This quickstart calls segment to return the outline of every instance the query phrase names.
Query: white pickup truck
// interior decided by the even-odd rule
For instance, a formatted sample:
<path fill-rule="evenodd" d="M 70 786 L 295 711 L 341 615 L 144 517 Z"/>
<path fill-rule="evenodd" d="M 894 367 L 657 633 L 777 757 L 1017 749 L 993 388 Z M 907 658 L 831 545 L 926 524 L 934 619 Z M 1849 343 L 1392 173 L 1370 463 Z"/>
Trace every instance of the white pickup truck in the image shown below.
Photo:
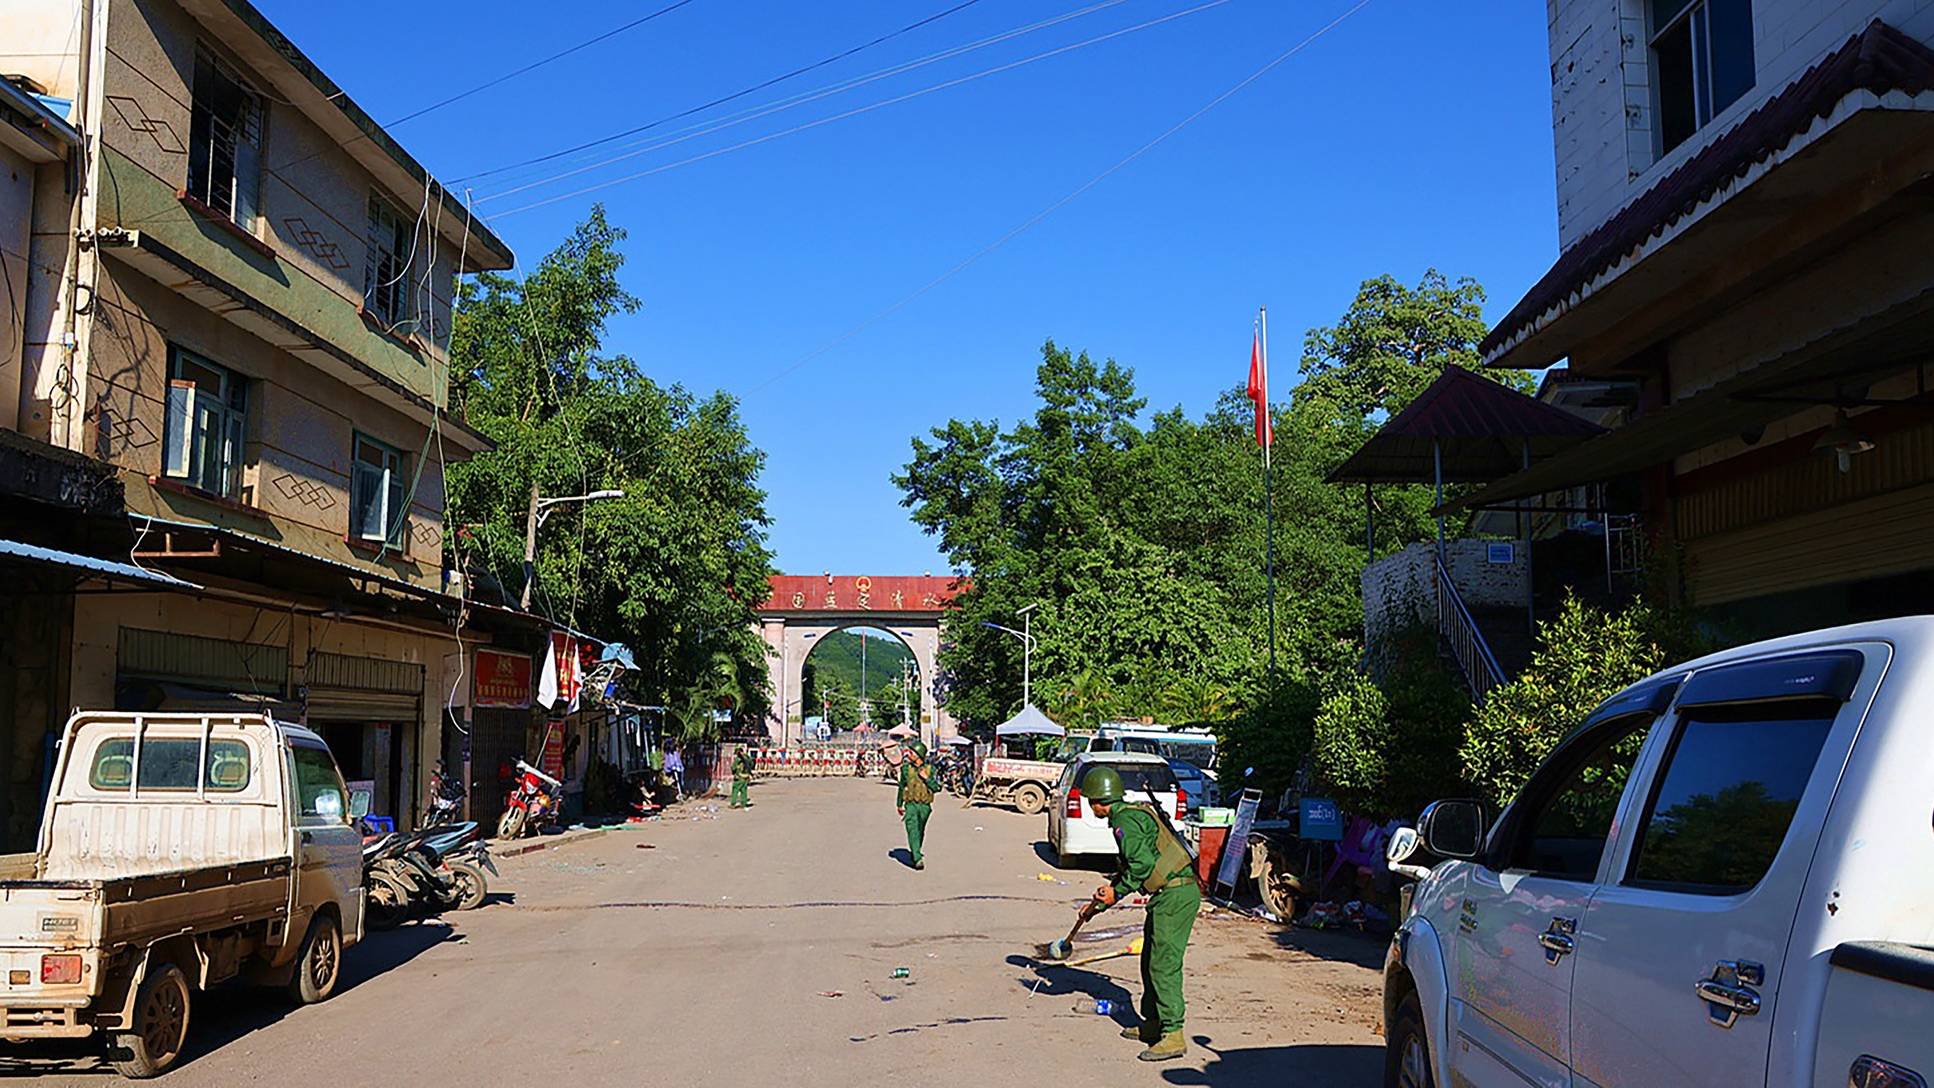
<path fill-rule="evenodd" d="M 1617 694 L 1571 731 L 1494 823 L 1474 801 L 1441 801 L 1425 810 L 1418 829 L 1425 849 L 1442 859 L 1419 883 L 1385 962 L 1386 1085 L 1410 1088 L 1765 1086 L 1925 1088 L 1934 1064 L 1934 828 L 1934 618 L 1920 617 L 1845 627 L 1741 647 L 1667 670 Z"/>
<path fill-rule="evenodd" d="M 230 978 L 283 986 L 301 1003 L 325 1000 L 337 987 L 342 949 L 362 936 L 361 834 L 354 828 L 342 777 L 324 742 L 315 733 L 256 714 L 152 714 L 81 711 L 66 723 L 35 853 L 0 856 L 0 963 L 7 980 L 0 992 L 0 1040 L 107 1036 L 112 1063 L 127 1077 L 152 1077 L 173 1065 L 185 1046 L 194 992 Z"/>

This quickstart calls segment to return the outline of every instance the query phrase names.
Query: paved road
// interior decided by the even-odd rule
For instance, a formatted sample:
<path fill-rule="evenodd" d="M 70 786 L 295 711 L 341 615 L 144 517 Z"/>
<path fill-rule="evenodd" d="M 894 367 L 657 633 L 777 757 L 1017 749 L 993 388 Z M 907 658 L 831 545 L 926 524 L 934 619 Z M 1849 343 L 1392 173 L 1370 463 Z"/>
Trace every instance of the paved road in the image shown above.
<path fill-rule="evenodd" d="M 1299 1088 L 1371 1088 L 1381 1071 L 1375 941 L 1286 931 L 1231 915 L 1204 918 L 1189 956 L 1192 1052 L 1185 1061 L 1145 1067 L 1107 1019 L 1074 1011 L 1083 996 L 1131 1002 L 1141 991 L 1134 959 L 1037 970 L 1028 958 L 1037 944 L 1063 932 L 1100 873 L 1059 870 L 1037 856 L 1042 820 L 940 800 L 930 828 L 926 871 L 908 870 L 890 787 L 856 779 L 760 782 L 752 810 L 661 821 L 503 862 L 505 898 L 480 910 L 379 935 L 349 951 L 345 989 L 327 1004 L 292 1010 L 272 996 L 238 990 L 213 994 L 196 1009 L 193 1053 L 164 1083 L 183 1086 L 507 1085 L 526 1080 L 573 1088 L 658 1082 L 708 1086 L 988 1084 L 1019 1074 L 1053 1086 L 1127 1078 L 1132 1083 Z M 108 1079 L 91 1057 L 42 1050 L 0 1060 L 0 1073 L 41 1072 L 44 1085 L 100 1085 Z M 1090 928 L 1140 927 L 1138 910 L 1107 913 Z"/>

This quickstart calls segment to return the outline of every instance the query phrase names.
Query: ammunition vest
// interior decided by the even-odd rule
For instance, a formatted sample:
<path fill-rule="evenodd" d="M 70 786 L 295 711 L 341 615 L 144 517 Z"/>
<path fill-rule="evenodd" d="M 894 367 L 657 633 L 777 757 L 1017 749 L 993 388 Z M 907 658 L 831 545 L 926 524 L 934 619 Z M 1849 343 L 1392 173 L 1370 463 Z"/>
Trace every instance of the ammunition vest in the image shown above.
<path fill-rule="evenodd" d="M 902 800 L 907 803 L 931 804 L 934 798 L 934 792 L 921 777 L 918 769 L 910 763 L 903 769 L 904 781 Z"/>
<path fill-rule="evenodd" d="M 1118 802 L 1119 807 L 1146 812 L 1157 826 L 1157 862 L 1141 886 L 1142 892 L 1152 894 L 1164 888 L 1187 882 L 1196 883 L 1194 858 L 1186 844 L 1172 828 L 1165 815 L 1152 804 L 1144 803 Z"/>

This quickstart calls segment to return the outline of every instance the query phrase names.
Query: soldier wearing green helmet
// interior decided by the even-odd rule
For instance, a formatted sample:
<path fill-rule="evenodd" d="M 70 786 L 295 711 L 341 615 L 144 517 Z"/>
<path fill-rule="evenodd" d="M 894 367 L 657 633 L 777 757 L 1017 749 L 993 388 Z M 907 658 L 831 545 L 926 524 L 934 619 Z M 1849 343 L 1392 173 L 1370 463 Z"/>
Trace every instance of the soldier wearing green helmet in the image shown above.
<path fill-rule="evenodd" d="M 1141 963 L 1144 990 L 1140 1006 L 1140 1024 L 1124 1029 L 1123 1037 L 1137 1039 L 1147 1046 L 1137 1057 L 1153 1063 L 1185 1055 L 1183 972 L 1184 955 L 1202 900 L 1191 853 L 1164 813 L 1153 804 L 1124 801 L 1124 783 L 1117 769 L 1104 764 L 1088 770 L 1080 783 L 1081 794 L 1095 812 L 1108 820 L 1118 845 L 1120 868 L 1115 880 L 1098 888 L 1094 897 L 1096 911 L 1115 905 L 1120 897 L 1140 891 L 1148 894 Z"/>
<path fill-rule="evenodd" d="M 935 793 L 934 770 L 927 760 L 927 749 L 923 741 L 915 740 L 907 747 L 907 757 L 902 764 L 896 805 L 905 825 L 912 869 L 924 869 L 923 844 L 925 827 L 930 816 Z"/>

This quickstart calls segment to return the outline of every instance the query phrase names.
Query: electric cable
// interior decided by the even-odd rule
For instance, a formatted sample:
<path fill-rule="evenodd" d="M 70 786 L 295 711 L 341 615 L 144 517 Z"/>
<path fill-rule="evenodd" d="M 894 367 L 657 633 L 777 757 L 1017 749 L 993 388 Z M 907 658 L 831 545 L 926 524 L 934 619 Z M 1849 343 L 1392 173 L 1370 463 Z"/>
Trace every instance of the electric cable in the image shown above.
<path fill-rule="evenodd" d="M 531 210 L 775 140 L 1011 70 L 1227 4 L 1233 0 L 1207 0 L 1192 7 L 1124 28 L 866 105 L 669 163 L 604 181 L 496 213 L 488 218 L 497 219 Z"/>
<path fill-rule="evenodd" d="M 1096 3 L 997 34 L 817 88 L 673 131 L 667 138 L 639 146 L 631 144 L 632 150 L 477 198 L 481 204 L 606 165 L 717 132 L 988 47 L 1128 2 L 1124 0 L 1102 0 Z M 667 118 L 544 156 L 467 176 L 472 178 L 518 170 L 531 165 L 574 154 L 655 127 Z"/>
<path fill-rule="evenodd" d="M 906 296 L 747 390 L 747 395 L 761 391 L 802 368 L 917 300 L 1030 229 L 1164 142 L 1189 125 L 1328 34 L 1373 1 L 1359 1 L 1328 23 L 1272 59 L 1151 140 L 1143 144 L 1070 192 Z"/>

